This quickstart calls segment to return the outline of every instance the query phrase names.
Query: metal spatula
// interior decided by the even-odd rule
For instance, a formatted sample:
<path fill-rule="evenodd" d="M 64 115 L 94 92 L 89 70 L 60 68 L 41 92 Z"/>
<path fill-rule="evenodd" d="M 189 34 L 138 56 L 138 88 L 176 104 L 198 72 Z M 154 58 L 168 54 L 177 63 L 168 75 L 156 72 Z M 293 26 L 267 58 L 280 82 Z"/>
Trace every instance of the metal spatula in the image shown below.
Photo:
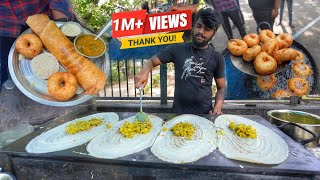
<path fill-rule="evenodd" d="M 140 112 L 137 113 L 135 117 L 135 120 L 137 120 L 141 122 L 145 122 L 149 120 L 149 118 L 147 114 L 142 111 L 142 86 L 139 87 L 140 95 Z"/>

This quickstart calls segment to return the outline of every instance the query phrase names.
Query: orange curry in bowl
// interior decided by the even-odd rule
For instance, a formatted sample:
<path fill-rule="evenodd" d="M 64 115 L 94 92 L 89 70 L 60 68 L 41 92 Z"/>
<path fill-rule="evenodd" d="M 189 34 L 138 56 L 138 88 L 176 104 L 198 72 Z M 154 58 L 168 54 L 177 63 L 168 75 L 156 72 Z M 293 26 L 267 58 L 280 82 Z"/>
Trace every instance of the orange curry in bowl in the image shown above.
<path fill-rule="evenodd" d="M 75 39 L 75 46 L 78 51 L 82 54 L 88 57 L 97 57 L 101 55 L 105 52 L 106 47 L 105 44 L 101 38 L 98 38 L 96 41 L 95 38 L 96 36 L 92 34 L 82 34 Z"/>

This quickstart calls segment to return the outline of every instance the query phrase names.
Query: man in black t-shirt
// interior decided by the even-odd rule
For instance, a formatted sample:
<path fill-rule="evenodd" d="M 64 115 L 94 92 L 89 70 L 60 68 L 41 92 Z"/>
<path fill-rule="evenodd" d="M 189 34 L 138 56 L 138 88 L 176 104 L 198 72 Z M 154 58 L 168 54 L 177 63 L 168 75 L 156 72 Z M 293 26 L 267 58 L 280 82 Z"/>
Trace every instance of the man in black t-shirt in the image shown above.
<path fill-rule="evenodd" d="M 223 105 L 225 92 L 225 64 L 224 57 L 219 52 L 215 51 L 213 47 L 207 44 L 210 42 L 222 21 L 219 13 L 209 8 L 202 9 L 197 13 L 195 26 L 193 29 L 192 42 L 171 45 L 157 55 L 150 59 L 141 71 L 135 78 L 135 85 L 137 89 L 140 86 L 145 86 L 148 80 L 149 74 L 153 67 L 166 63 L 173 62 L 175 65 L 175 88 L 173 108 L 174 113 L 182 114 L 186 113 L 193 114 L 222 114 L 221 110 Z M 216 93 L 214 106 L 212 106 L 212 81 L 214 77 L 217 87 L 217 93 Z"/>
<path fill-rule="evenodd" d="M 261 23 L 262 22 L 267 22 L 271 25 L 271 29 L 273 32 L 273 26 L 275 18 L 277 17 L 279 12 L 278 11 L 280 4 L 280 0 L 249 0 L 249 5 L 252 10 L 253 14 L 253 16 L 257 24 Z M 262 24 L 261 29 L 267 29 L 269 28 L 265 25 L 263 25 Z"/>

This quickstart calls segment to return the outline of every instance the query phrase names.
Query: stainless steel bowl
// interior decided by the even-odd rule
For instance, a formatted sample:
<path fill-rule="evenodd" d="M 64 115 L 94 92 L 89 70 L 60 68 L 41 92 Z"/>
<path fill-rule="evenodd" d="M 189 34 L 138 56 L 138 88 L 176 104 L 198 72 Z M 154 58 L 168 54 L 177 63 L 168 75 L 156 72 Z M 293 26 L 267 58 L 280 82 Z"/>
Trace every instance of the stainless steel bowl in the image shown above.
<path fill-rule="evenodd" d="M 90 33 L 83 33 L 81 34 L 75 38 L 74 43 L 73 41 L 74 47 L 78 53 L 85 57 L 90 58 L 98 58 L 105 54 L 106 50 L 106 46 L 105 41 L 101 38 L 100 37 L 96 40 L 98 41 L 101 41 L 103 43 L 104 47 L 104 51 L 100 54 L 96 56 L 93 56 L 87 55 L 81 52 L 76 45 L 76 43 L 79 37 L 86 35 L 90 35 L 96 37 L 97 37 L 97 35 Z"/>
<path fill-rule="evenodd" d="M 79 23 L 71 21 L 67 22 L 66 22 L 61 26 L 60 27 L 61 31 L 71 40 L 73 41 L 76 37 L 83 33 L 83 29 L 81 25 Z M 80 27 L 80 33 L 78 33 L 74 35 L 70 35 L 63 31 L 63 27 L 67 26 L 67 25 L 71 24 L 77 26 L 79 29 Z"/>
<path fill-rule="evenodd" d="M 272 118 L 270 122 L 276 125 L 284 132 L 292 138 L 299 142 L 303 145 L 310 147 L 318 146 L 319 142 L 320 126 L 320 116 L 319 116 L 309 113 L 301 111 L 287 110 L 272 110 L 267 112 L 267 114 Z M 301 121 L 301 119 L 299 119 L 300 124 L 295 120 L 294 119 L 290 119 L 291 115 L 298 115 L 298 117 L 310 117 L 316 122 L 312 123 L 308 123 L 308 121 Z"/>
<path fill-rule="evenodd" d="M 16 180 L 16 179 L 12 174 L 3 172 L 0 172 L 0 180 Z"/>

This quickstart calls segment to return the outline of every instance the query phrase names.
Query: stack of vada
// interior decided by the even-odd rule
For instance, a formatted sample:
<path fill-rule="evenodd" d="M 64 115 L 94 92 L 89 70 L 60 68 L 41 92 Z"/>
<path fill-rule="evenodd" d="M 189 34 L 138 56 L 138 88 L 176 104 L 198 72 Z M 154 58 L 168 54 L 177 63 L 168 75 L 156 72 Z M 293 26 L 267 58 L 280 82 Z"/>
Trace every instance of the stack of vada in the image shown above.
<path fill-rule="evenodd" d="M 303 62 L 304 58 L 304 54 L 296 49 L 290 48 L 293 43 L 293 37 L 287 33 L 283 33 L 276 36 L 271 30 L 265 29 L 267 30 L 261 30 L 259 34 L 248 34 L 241 39 L 232 39 L 228 41 L 227 47 L 230 53 L 235 56 L 242 56 L 242 59 L 246 62 L 252 63 L 255 70 L 260 76 L 258 76 L 256 81 L 259 88 L 263 91 L 267 91 L 272 89 L 276 83 L 276 78 L 274 74 L 280 64 L 293 60 L 294 64 L 292 69 L 294 77 L 288 80 L 288 90 L 278 90 L 273 93 L 272 97 L 276 98 L 283 97 L 289 97 L 290 95 L 294 95 L 301 96 L 307 94 L 309 89 L 309 85 L 306 79 L 312 73 L 310 66 Z"/>
<path fill-rule="evenodd" d="M 254 33 L 248 34 L 241 39 L 233 39 L 229 40 L 228 45 L 228 49 L 232 55 L 237 56 L 242 56 L 243 60 L 247 62 L 253 61 L 253 64 L 256 72 L 261 75 L 269 75 L 275 72 L 278 66 L 282 63 L 286 61 L 293 60 L 304 60 L 304 54 L 295 49 L 289 48 L 293 43 L 293 39 L 291 35 L 287 33 L 284 33 L 277 36 L 270 30 L 267 29 L 260 31 L 259 35 Z"/>

